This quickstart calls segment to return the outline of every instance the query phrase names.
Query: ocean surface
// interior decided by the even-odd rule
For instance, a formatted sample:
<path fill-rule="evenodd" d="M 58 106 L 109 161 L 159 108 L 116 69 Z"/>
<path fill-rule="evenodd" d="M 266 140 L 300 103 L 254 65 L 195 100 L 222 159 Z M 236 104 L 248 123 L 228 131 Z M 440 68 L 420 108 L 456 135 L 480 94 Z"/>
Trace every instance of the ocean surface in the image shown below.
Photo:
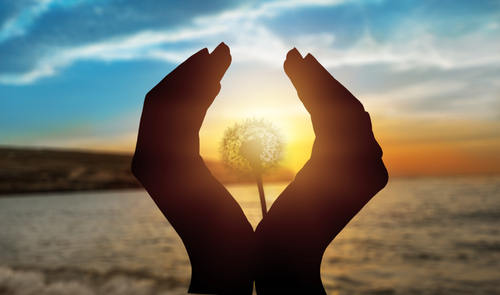
<path fill-rule="evenodd" d="M 325 253 L 322 265 L 322 278 L 327 294 L 500 294 L 500 176 L 483 177 L 391 179 L 387 187 L 370 201 L 331 244 Z M 189 283 L 190 267 L 188 258 L 180 239 L 146 193 L 142 190 L 126 191 L 74 193 L 59 193 L 0 197 L 0 294 L 83 295 L 105 295 L 186 294 Z M 254 228 L 261 217 L 257 188 L 252 185 L 232 185 L 227 187 L 243 208 Z M 287 184 L 264 185 L 269 205 L 274 201 Z"/>

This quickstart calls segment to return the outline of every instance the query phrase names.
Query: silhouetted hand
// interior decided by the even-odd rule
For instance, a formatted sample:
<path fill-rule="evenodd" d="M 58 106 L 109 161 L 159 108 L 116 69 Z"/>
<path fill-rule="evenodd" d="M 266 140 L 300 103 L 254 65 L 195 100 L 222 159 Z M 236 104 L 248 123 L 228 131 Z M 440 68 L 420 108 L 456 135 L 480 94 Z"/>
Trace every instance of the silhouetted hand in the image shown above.
<path fill-rule="evenodd" d="M 381 158 L 382 151 L 375 139 L 372 131 L 370 118 L 359 101 L 324 69 L 310 53 L 304 59 L 297 50 L 293 49 L 288 54 L 284 66 L 285 71 L 296 89 L 299 97 L 310 114 L 316 138 L 314 142 L 311 158 L 274 203 L 256 230 L 260 267 L 256 280 L 256 288 L 259 295 L 272 294 L 326 294 L 321 282 L 320 267 L 323 253 L 332 240 L 370 199 L 387 184 L 388 176 Z"/>
<path fill-rule="evenodd" d="M 290 51 L 285 62 L 285 70 L 310 114 L 316 136 L 311 158 L 273 205 L 254 233 L 241 208 L 222 185 L 211 175 L 199 154 L 199 131 L 207 110 L 220 90 L 220 81 L 231 61 L 228 47 L 222 43 L 210 55 L 206 48 L 192 56 L 168 75 L 146 95 L 132 170 L 180 236 L 188 252 L 192 267 L 192 278 L 189 292 L 208 294 L 251 294 L 254 279 L 259 294 L 325 294 L 320 275 L 321 260 L 326 247 L 350 220 L 387 182 L 388 176 L 381 158 L 382 152 L 373 136 L 370 119 L 359 101 L 339 83 L 310 54 L 303 59 L 296 49 Z"/>
<path fill-rule="evenodd" d="M 189 292 L 207 294 L 251 294 L 253 287 L 252 259 L 253 243 L 253 230 L 241 208 L 224 187 L 210 173 L 199 153 L 199 131 L 207 110 L 220 90 L 220 81 L 231 62 L 229 48 L 222 42 L 210 55 L 206 48 L 193 55 L 169 74 L 147 94 L 145 99 L 135 154 L 132 165 L 132 172 L 145 188 L 184 242 L 191 262 L 192 274 Z"/>

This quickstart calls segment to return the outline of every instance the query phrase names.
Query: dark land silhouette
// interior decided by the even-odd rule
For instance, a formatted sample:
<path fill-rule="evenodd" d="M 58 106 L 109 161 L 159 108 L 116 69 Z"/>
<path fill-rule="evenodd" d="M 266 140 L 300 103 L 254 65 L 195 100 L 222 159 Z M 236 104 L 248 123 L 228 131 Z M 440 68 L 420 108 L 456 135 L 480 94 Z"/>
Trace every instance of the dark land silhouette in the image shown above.
<path fill-rule="evenodd" d="M 143 188 L 133 175 L 130 169 L 133 154 L 109 153 L 81 150 L 38 148 L 0 147 L 0 196 L 5 195 L 47 192 L 80 191 L 127 189 Z M 252 181 L 239 179 L 236 175 L 229 174 L 219 162 L 205 159 L 205 163 L 213 175 L 221 182 L 227 184 L 247 182 Z M 264 175 L 265 182 L 283 182 L 293 180 L 294 172 L 282 167 L 276 174 Z"/>
<path fill-rule="evenodd" d="M 130 166 L 132 155 L 88 152 L 82 151 L 54 149 L 14 148 L 0 148 L 0 195 L 11 194 L 45 192 L 101 190 L 118 189 L 141 188 L 140 184 L 131 173 Z"/>
<path fill-rule="evenodd" d="M 193 55 L 169 74 L 146 95 L 132 167 L 132 171 L 148 192 L 184 242 L 193 269 L 189 293 L 212 294 L 252 294 L 254 280 L 258 294 L 326 294 L 321 281 L 320 268 L 323 253 L 330 242 L 371 198 L 387 184 L 388 175 L 381 158 L 382 152 L 373 135 L 370 118 L 359 101 L 337 81 L 309 53 L 304 59 L 295 48 L 288 53 L 284 66 L 286 72 L 311 117 L 316 137 L 310 159 L 278 198 L 254 231 L 239 205 L 220 182 L 212 176 L 199 154 L 199 131 L 207 110 L 220 90 L 220 81 L 231 63 L 229 48 L 223 42 L 210 54 L 206 48 Z"/>

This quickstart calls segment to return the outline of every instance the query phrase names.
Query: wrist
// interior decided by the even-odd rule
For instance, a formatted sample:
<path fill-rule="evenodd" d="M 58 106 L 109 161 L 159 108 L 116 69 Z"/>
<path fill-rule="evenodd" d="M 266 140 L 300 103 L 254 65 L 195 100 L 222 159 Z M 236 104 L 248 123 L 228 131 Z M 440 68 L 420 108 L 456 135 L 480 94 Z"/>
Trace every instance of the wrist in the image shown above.
<path fill-rule="evenodd" d="M 259 274 L 256 279 L 255 284 L 257 294 L 261 295 L 292 294 L 300 294 L 323 295 L 326 293 L 321 280 L 320 263 L 307 263 L 309 264 L 296 263 L 293 258 L 289 258 L 292 260 L 284 264 L 271 266 L 264 272 Z M 294 263 L 295 262 L 295 265 L 290 265 Z"/>
<path fill-rule="evenodd" d="M 188 251 L 191 263 L 192 272 L 191 275 L 191 280 L 188 293 L 205 294 L 251 295 L 253 290 L 254 272 L 251 264 L 252 258 L 249 252 L 243 253 L 238 251 L 237 253 L 228 250 L 226 251 L 212 251 L 201 253 L 197 253 L 194 251 Z"/>

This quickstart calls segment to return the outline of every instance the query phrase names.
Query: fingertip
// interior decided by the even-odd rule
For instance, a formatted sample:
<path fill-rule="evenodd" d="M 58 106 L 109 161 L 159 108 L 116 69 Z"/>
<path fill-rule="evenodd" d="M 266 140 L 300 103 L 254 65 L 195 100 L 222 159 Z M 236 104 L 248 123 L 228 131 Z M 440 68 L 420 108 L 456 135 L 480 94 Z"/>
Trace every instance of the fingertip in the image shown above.
<path fill-rule="evenodd" d="M 309 53 L 304 59 L 306 68 L 309 73 L 309 76 L 314 77 L 314 81 L 318 83 L 323 83 L 323 85 L 330 85 L 332 90 L 329 91 L 334 91 L 336 99 L 335 98 L 336 102 L 352 103 L 353 105 L 360 106 L 362 110 L 363 108 L 362 104 L 336 79 L 326 69 L 313 55 Z"/>
<path fill-rule="evenodd" d="M 303 59 L 299 51 L 295 48 L 295 47 L 287 53 L 286 60 L 290 60 L 292 61 L 299 60 Z"/>
<path fill-rule="evenodd" d="M 304 59 L 305 61 L 312 62 L 319 64 L 318 60 L 310 53 L 308 53 Z"/>
<path fill-rule="evenodd" d="M 177 68 L 186 68 L 196 64 L 202 63 L 206 60 L 209 55 L 209 52 L 207 48 L 205 47 L 192 55 Z"/>
<path fill-rule="evenodd" d="M 176 77 L 180 77 L 187 72 L 192 71 L 200 65 L 206 62 L 209 55 L 209 50 L 205 47 L 192 55 L 188 58 L 165 77 L 156 87 L 161 87 Z M 168 80 L 167 77 L 171 77 Z"/>
<path fill-rule="evenodd" d="M 293 71 L 294 72 L 300 68 L 301 62 L 303 59 L 299 51 L 294 47 L 294 48 L 287 53 L 286 59 L 284 63 L 284 69 L 288 76 L 293 75 Z"/>
<path fill-rule="evenodd" d="M 223 42 L 221 42 L 212 52 L 210 55 L 215 59 L 231 59 L 230 50 L 228 46 Z"/>
<path fill-rule="evenodd" d="M 213 51 L 211 54 L 212 55 L 230 54 L 230 50 L 228 46 L 223 42 L 221 42 Z"/>
<path fill-rule="evenodd" d="M 201 61 L 206 58 L 209 54 L 209 52 L 207 48 L 205 47 L 192 55 L 184 62 L 178 67 L 186 67 L 186 65 L 191 64 L 197 63 Z"/>
<path fill-rule="evenodd" d="M 304 59 L 305 63 L 305 65 L 312 74 L 319 75 L 318 77 L 329 77 L 333 78 L 331 75 L 324 67 L 312 54 L 308 53 Z"/>
<path fill-rule="evenodd" d="M 204 48 L 200 50 L 192 56 L 204 55 L 207 55 L 209 52 L 207 47 Z"/>
<path fill-rule="evenodd" d="M 210 69 L 212 77 L 217 80 L 220 81 L 224 75 L 231 63 L 232 59 L 229 47 L 222 41 L 212 52 L 210 55 Z"/>
<path fill-rule="evenodd" d="M 228 67 L 231 62 L 232 58 L 230 54 L 230 50 L 228 46 L 223 42 L 221 42 L 212 52 L 210 55 L 212 60 L 216 63 L 221 63 Z"/>

